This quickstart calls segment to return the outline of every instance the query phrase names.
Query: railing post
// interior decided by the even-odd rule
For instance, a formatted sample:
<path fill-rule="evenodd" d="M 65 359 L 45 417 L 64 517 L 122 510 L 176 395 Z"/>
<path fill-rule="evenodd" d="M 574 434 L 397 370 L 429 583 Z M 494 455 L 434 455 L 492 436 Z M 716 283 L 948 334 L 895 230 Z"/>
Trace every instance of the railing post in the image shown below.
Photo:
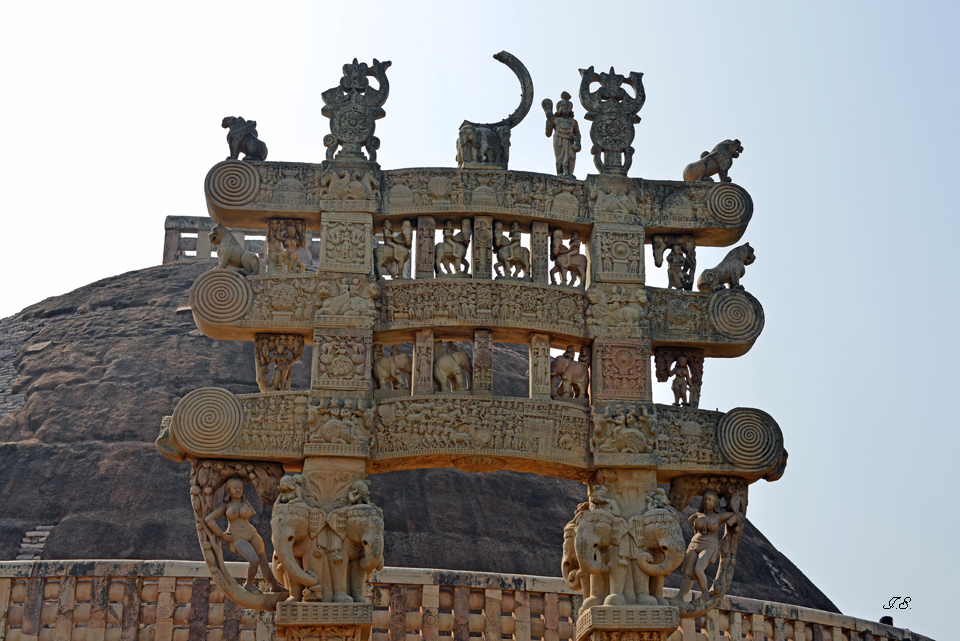
<path fill-rule="evenodd" d="M 177 261 L 179 252 L 180 233 L 178 229 L 169 229 L 165 229 L 162 264 L 169 264 Z"/>

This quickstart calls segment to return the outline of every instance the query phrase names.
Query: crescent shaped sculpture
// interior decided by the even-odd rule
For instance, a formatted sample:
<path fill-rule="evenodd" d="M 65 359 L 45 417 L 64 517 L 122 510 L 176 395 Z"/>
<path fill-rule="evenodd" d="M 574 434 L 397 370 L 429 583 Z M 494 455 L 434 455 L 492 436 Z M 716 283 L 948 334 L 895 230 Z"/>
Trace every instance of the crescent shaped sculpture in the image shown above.
<path fill-rule="evenodd" d="M 476 123 L 465 119 L 460 127 L 457 143 L 457 162 L 459 167 L 474 165 L 498 166 L 506 169 L 509 157 L 510 130 L 518 125 L 528 113 L 533 103 L 534 91 L 531 76 L 521 61 L 509 52 L 501 51 L 492 57 L 510 68 L 517 76 L 521 85 L 521 98 L 519 106 L 510 116 L 496 123 Z"/>

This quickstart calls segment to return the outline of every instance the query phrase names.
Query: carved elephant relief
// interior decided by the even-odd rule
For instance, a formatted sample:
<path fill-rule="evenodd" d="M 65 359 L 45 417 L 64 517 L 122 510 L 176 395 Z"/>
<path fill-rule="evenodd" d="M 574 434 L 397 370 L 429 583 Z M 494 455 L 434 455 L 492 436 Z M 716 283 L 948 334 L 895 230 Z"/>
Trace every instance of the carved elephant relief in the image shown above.
<path fill-rule="evenodd" d="M 340 603 L 367 602 L 362 595 L 363 587 L 371 572 L 383 567 L 383 524 L 382 511 L 375 506 L 364 504 L 336 509 L 327 514 L 300 501 L 275 506 L 271 522 L 274 548 L 274 574 L 290 591 L 289 601 L 316 601 Z"/>
<path fill-rule="evenodd" d="M 565 528 L 562 564 L 562 573 L 569 588 L 582 591 L 584 599 L 581 613 L 594 606 L 635 604 L 646 605 L 666 604 L 663 595 L 664 578 L 681 564 L 686 546 L 684 542 L 677 515 L 666 509 L 654 508 L 628 521 L 605 509 L 581 510 Z"/>

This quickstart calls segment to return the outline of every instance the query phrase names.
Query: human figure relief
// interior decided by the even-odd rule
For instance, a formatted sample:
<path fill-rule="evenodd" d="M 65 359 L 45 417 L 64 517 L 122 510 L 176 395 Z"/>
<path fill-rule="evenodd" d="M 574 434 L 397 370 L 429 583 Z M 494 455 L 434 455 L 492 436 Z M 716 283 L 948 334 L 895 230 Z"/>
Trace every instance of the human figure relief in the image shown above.
<path fill-rule="evenodd" d="M 719 527 L 724 524 L 727 529 L 735 531 L 742 527 L 740 518 L 736 512 L 720 511 L 719 497 L 714 490 L 708 489 L 703 492 L 700 510 L 689 518 L 695 532 L 687 549 L 683 562 L 684 577 L 677 596 L 677 600 L 682 600 L 690 590 L 695 580 L 705 596 L 709 590 L 705 572 L 706 568 L 719 559 L 720 551 Z"/>
<path fill-rule="evenodd" d="M 227 480 L 224 487 L 224 501 L 218 508 L 206 516 L 204 520 L 209 529 L 219 538 L 228 544 L 230 550 L 245 559 L 248 563 L 247 578 L 243 588 L 253 593 L 256 589 L 254 583 L 258 569 L 262 572 L 263 576 L 275 591 L 281 591 L 285 588 L 276 580 L 266 559 L 264 542 L 253 525 L 249 523 L 249 518 L 255 514 L 255 510 L 244 498 L 243 481 L 234 477 Z M 228 524 L 226 531 L 222 530 L 216 522 L 221 516 L 226 516 Z"/>
<path fill-rule="evenodd" d="M 394 235 L 391 221 L 385 219 L 383 233 L 384 243 L 374 249 L 375 269 L 376 278 L 381 278 L 385 269 L 392 279 L 402 278 L 406 264 L 410 257 L 413 238 L 412 226 L 409 220 L 403 221 L 400 232 Z"/>

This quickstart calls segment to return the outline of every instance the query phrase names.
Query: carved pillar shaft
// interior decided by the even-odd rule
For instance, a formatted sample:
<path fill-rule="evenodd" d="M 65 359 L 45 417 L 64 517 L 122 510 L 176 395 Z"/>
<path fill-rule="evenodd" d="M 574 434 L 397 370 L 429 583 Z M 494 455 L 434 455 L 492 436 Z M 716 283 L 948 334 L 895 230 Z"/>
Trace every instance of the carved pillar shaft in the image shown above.
<path fill-rule="evenodd" d="M 474 395 L 488 396 L 492 395 L 492 338 L 490 330 L 474 330 L 473 368 L 473 391 Z"/>
<path fill-rule="evenodd" d="M 613 399 L 648 401 L 652 400 L 650 368 L 651 345 L 649 339 L 614 339 L 596 338 L 593 344 L 592 365 L 592 397 L 595 401 Z"/>
<path fill-rule="evenodd" d="M 421 279 L 434 278 L 435 241 L 436 223 L 435 219 L 430 216 L 419 216 L 418 221 L 416 239 L 417 246 L 416 257 L 416 278 Z"/>
<path fill-rule="evenodd" d="M 416 333 L 414 349 L 413 376 L 413 395 L 434 395 L 433 369 L 434 356 L 434 334 L 432 330 L 423 330 Z"/>
<path fill-rule="evenodd" d="M 542 334 L 531 334 L 529 365 L 530 375 L 530 397 L 540 399 L 551 399 L 552 383 L 550 373 L 550 339 L 548 335 Z"/>
<path fill-rule="evenodd" d="M 473 278 L 492 279 L 492 269 L 492 231 L 493 219 L 489 216 L 475 216 L 474 221 L 474 240 L 472 244 L 473 260 Z"/>
<path fill-rule="evenodd" d="M 311 386 L 312 392 L 327 392 L 319 395 L 335 395 L 345 393 L 349 396 L 372 397 L 372 330 L 354 329 L 316 328 L 314 332 L 313 361 Z"/>
<path fill-rule="evenodd" d="M 326 211 L 322 213 L 321 228 L 320 270 L 368 274 L 372 271 L 372 246 L 373 227 L 372 214 L 363 212 L 336 212 Z"/>
<path fill-rule="evenodd" d="M 532 281 L 534 284 L 545 285 L 549 284 L 549 231 L 547 222 L 536 221 L 532 223 L 531 244 Z"/>

